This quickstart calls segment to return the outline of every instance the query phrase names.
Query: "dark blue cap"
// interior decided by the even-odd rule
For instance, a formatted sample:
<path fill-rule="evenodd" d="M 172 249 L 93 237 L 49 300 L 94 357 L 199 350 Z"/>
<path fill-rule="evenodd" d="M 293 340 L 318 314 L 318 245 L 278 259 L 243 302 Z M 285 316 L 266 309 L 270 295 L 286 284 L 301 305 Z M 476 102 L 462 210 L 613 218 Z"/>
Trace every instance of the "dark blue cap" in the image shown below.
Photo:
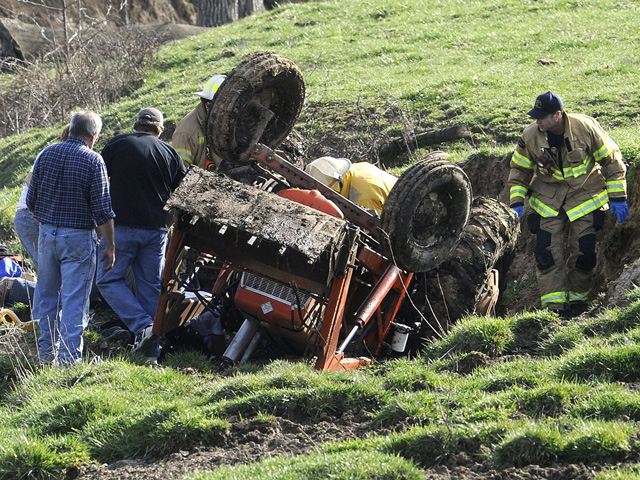
<path fill-rule="evenodd" d="M 563 109 L 563 101 L 559 96 L 549 91 L 537 96 L 533 109 L 528 112 L 528 115 L 536 119 L 541 119 L 555 112 Z"/>

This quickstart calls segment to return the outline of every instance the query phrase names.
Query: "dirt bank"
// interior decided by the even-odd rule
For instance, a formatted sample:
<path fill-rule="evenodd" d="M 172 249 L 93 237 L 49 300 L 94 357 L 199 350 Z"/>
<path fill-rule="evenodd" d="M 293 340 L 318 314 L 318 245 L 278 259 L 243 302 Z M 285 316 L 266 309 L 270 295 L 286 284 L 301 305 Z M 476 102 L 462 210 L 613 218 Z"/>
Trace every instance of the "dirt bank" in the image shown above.
<path fill-rule="evenodd" d="M 134 28 L 146 34 L 152 34 L 162 42 L 183 38 L 201 33 L 207 29 L 195 26 L 195 11 L 192 4 L 185 0 L 143 0 L 125 2 L 125 8 L 119 9 L 121 2 L 110 1 L 84 0 L 80 12 L 74 5 L 66 11 L 67 27 L 72 31 L 80 29 L 87 31 L 93 28 L 108 29 Z M 13 57 L 23 60 L 28 60 L 58 44 L 65 38 L 63 16 L 58 0 L 44 0 L 43 5 L 15 0 L 3 0 L 0 10 L 0 57 Z"/>

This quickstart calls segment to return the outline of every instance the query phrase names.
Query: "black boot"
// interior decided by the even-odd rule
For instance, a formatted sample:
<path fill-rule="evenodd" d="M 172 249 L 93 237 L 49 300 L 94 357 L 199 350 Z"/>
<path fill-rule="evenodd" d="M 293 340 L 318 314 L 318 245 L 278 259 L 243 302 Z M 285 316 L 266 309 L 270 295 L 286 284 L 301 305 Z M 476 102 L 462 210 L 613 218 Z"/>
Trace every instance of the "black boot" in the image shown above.
<path fill-rule="evenodd" d="M 570 316 L 571 318 L 576 317 L 588 311 L 588 306 L 586 302 L 582 302 L 581 301 L 577 302 L 571 302 L 570 305 Z"/>

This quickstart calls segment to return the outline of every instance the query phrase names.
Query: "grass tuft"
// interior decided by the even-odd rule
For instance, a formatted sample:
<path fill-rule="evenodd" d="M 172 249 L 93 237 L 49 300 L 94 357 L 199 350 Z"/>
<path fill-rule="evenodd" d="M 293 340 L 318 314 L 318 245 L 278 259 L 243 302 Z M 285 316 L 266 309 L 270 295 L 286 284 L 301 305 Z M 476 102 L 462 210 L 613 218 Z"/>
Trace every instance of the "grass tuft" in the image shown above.
<path fill-rule="evenodd" d="M 533 423 L 507 434 L 494 449 L 492 457 L 493 462 L 501 467 L 511 465 L 519 467 L 532 464 L 539 465 L 547 465 L 557 460 L 565 445 L 564 434 L 556 424 L 542 423 Z"/>
<path fill-rule="evenodd" d="M 556 370 L 556 376 L 572 380 L 596 380 L 613 382 L 618 381 L 635 381 L 640 375 L 640 345 L 636 344 L 614 346 L 606 345 L 599 347 L 579 346 L 570 351 L 558 366 Z"/>
<path fill-rule="evenodd" d="M 442 339 L 435 341 L 427 347 L 425 355 L 434 359 L 438 359 L 475 353 L 493 358 L 505 353 L 514 338 L 513 328 L 515 320 L 511 317 L 502 318 L 470 316 L 462 319 L 452 327 L 451 331 Z"/>
<path fill-rule="evenodd" d="M 368 480 L 420 480 L 424 478 L 423 472 L 409 461 L 398 456 L 385 454 L 377 452 L 363 452 L 347 451 L 336 453 L 319 453 L 306 456 L 300 456 L 295 459 L 280 457 L 247 464 L 239 467 L 221 467 L 211 472 L 197 473 L 185 476 L 181 480 L 261 480 L 267 478 L 271 480 L 314 480 L 337 479 Z"/>

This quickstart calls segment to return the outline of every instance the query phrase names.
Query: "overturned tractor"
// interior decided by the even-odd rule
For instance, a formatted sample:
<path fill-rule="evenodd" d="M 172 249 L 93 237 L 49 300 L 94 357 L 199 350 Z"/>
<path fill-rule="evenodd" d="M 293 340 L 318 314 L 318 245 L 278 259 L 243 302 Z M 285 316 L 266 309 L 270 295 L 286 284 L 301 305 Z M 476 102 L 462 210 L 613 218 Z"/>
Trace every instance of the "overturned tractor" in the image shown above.
<path fill-rule="evenodd" d="M 434 270 L 453 254 L 466 230 L 472 208 L 471 185 L 463 170 L 445 159 L 441 152 L 432 153 L 402 174 L 388 197 L 380 219 L 311 177 L 275 150 L 291 131 L 302 107 L 305 89 L 300 69 L 288 59 L 272 53 L 261 52 L 246 58 L 230 73 L 214 98 L 215 121 L 207 122 L 207 146 L 232 165 L 252 165 L 262 178 L 257 186 L 241 183 L 218 173 L 192 168 L 167 203 L 175 218 L 166 260 L 161 293 L 153 328 L 154 336 L 164 336 L 207 310 L 219 312 L 221 304 L 226 306 L 222 321 L 231 338 L 222 357 L 229 362 L 247 361 L 262 341 L 313 362 L 318 370 L 352 369 L 370 363 L 373 358 L 391 351 L 404 352 L 409 335 L 421 332 L 421 316 L 402 307 L 404 299 L 414 290 L 415 277 Z M 479 247 L 491 250 L 482 258 L 490 263 L 510 245 L 510 237 L 498 235 Z M 491 272 L 492 263 L 476 279 L 481 285 Z M 509 222 L 509 210 L 496 213 Z"/>

